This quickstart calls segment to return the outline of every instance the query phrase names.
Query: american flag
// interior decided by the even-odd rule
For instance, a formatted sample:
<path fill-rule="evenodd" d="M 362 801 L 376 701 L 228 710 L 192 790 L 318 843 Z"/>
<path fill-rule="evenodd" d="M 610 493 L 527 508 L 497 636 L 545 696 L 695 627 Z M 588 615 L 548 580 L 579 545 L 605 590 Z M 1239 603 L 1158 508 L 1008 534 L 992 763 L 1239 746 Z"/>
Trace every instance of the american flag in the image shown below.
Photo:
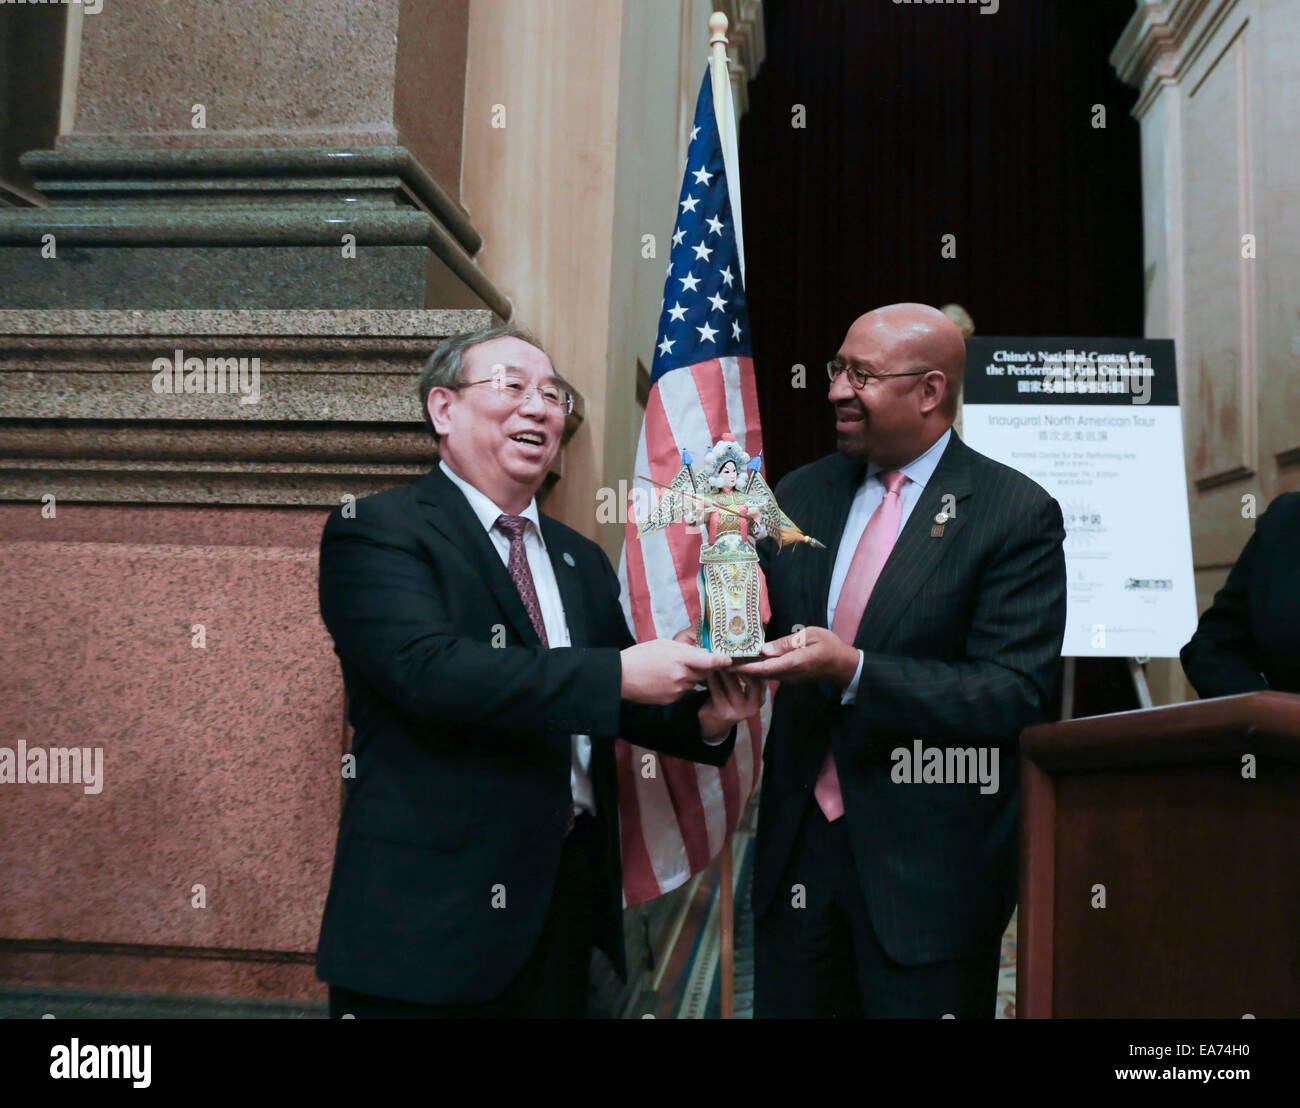
<path fill-rule="evenodd" d="M 744 287 L 744 267 L 739 185 L 734 156 L 725 159 L 708 71 L 697 101 L 671 249 L 645 416 L 637 449 L 635 473 L 668 485 L 681 467 L 683 449 L 700 456 L 729 430 L 752 457 L 761 454 L 761 434 Z M 761 774 L 761 746 L 768 701 L 761 712 L 740 725 L 734 755 L 721 769 L 658 755 L 620 741 L 617 753 L 625 902 L 631 906 L 673 890 L 709 865 L 736 827 Z M 699 537 L 676 525 L 638 539 L 634 505 L 654 504 L 654 487 L 638 479 L 631 498 L 619 574 L 625 613 L 638 641 L 671 636 L 698 623 Z M 723 81 L 725 104 L 719 105 L 729 155 L 737 149 L 729 82 Z"/>

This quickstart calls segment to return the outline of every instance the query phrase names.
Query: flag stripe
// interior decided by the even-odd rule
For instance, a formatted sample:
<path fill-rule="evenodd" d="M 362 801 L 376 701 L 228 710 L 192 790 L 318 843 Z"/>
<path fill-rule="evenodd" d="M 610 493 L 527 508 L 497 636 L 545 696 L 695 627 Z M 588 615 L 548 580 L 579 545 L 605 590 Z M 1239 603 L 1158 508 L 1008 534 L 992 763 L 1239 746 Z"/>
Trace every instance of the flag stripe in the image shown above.
<path fill-rule="evenodd" d="M 743 414 L 743 425 L 745 429 L 745 450 L 752 455 L 762 454 L 762 437 L 755 377 L 751 359 L 738 359 L 742 363 L 740 377 L 740 391 Z"/>
<path fill-rule="evenodd" d="M 721 373 L 721 361 L 716 359 L 691 366 L 689 372 L 700 400 L 700 411 L 706 423 L 706 442 L 711 445 L 733 428 L 729 418 L 726 384 Z"/>
<path fill-rule="evenodd" d="M 621 742 L 616 745 L 616 759 L 619 781 L 620 833 L 623 863 L 624 903 L 639 903 L 660 894 L 641 820 L 641 803 L 638 788 L 624 787 L 622 781 L 635 781 L 639 765 L 633 765 L 634 758 L 639 763 L 639 748 Z"/>
<path fill-rule="evenodd" d="M 752 363 L 749 358 L 722 358 L 719 363 L 725 396 L 727 421 L 737 440 L 751 457 L 758 452 L 749 449 L 750 428 L 757 426 L 757 418 L 750 422 L 750 413 L 746 412 L 743 397 L 744 380 L 752 377 Z"/>
<path fill-rule="evenodd" d="M 657 567 L 662 579 L 651 583 L 651 601 L 657 610 L 660 606 L 661 598 L 665 600 L 672 595 L 673 586 L 680 593 L 688 619 L 680 626 L 667 630 L 661 626 L 661 632 L 670 637 L 699 619 L 698 590 L 694 581 L 698 570 L 698 540 L 683 527 L 668 527 L 656 534 L 666 540 L 671 559 L 671 567 L 662 561 L 646 563 Z M 650 450 L 650 476 L 661 485 L 670 484 L 680 468 L 680 452 L 674 443 L 691 440 L 675 436 L 664 400 L 663 389 L 656 387 L 652 391 L 647 404 L 646 437 L 650 443 L 656 440 L 667 445 L 657 451 Z M 674 378 L 690 380 L 687 375 L 673 374 L 664 381 Z M 686 418 L 683 423 L 693 422 Z"/>
<path fill-rule="evenodd" d="M 662 766 L 679 832 L 682 838 L 691 872 L 697 872 L 707 866 L 712 856 L 703 801 L 700 794 L 695 764 L 687 760 L 663 757 Z"/>
<path fill-rule="evenodd" d="M 646 641 L 659 637 L 653 620 L 650 595 L 650 587 L 644 561 L 642 544 L 635 540 L 635 525 L 629 512 L 628 535 L 620 565 L 620 575 L 625 614 L 631 617 L 629 621 L 637 641 Z"/>

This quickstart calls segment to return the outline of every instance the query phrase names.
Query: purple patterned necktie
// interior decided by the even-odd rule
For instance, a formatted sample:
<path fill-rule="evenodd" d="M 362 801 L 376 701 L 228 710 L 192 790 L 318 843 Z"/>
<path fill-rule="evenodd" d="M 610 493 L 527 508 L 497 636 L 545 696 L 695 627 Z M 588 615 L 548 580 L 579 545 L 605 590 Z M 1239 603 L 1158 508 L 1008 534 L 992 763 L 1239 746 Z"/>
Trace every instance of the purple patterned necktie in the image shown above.
<path fill-rule="evenodd" d="M 527 558 L 524 541 L 524 533 L 528 520 L 524 517 L 501 514 L 494 525 L 510 538 L 508 571 L 518 591 L 543 647 L 549 648 L 549 643 L 533 579 Z M 570 798 L 567 817 L 566 836 L 572 831 L 576 816 L 574 805 Z"/>
<path fill-rule="evenodd" d="M 525 549 L 524 532 L 529 521 L 524 517 L 501 514 L 494 525 L 510 538 L 508 571 L 519 593 L 531 622 L 539 637 L 543 647 L 549 647 L 544 621 Z"/>

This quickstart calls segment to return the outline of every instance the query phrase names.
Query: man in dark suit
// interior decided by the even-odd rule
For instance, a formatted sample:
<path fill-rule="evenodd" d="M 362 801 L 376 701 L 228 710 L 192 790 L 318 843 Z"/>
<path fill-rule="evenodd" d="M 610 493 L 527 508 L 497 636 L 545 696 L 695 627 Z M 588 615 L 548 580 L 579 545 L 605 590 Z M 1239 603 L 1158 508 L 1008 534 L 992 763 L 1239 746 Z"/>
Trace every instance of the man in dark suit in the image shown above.
<path fill-rule="evenodd" d="M 354 736 L 355 776 L 349 779 L 318 950 L 318 975 L 329 984 L 333 1016 L 583 1016 L 592 946 L 601 947 L 625 977 L 614 737 L 669 754 L 722 766 L 734 747 L 734 723 L 758 710 L 757 687 L 720 674 L 730 660 L 673 640 L 635 644 L 624 619 L 616 576 L 599 546 L 537 510 L 535 496 L 558 451 L 572 397 L 535 340 L 511 327 L 446 339 L 428 360 L 419 389 L 427 421 L 440 446 L 440 464 L 412 486 L 370 496 L 330 514 L 320 548 L 320 605 L 342 666 Z"/>
<path fill-rule="evenodd" d="M 766 659 L 732 671 L 781 680 L 765 750 L 753 892 L 756 923 L 756 1013 L 759 1017 L 990 1017 L 994 1014 L 1000 940 L 1017 898 L 1018 734 L 1050 711 L 1064 631 L 1066 587 L 1062 515 L 1056 502 L 1031 479 L 966 447 L 951 429 L 965 361 L 962 334 L 941 312 L 923 305 L 900 304 L 870 312 L 854 322 L 829 369 L 839 452 L 787 475 L 775 491 L 784 511 L 828 548 L 795 547 L 764 560 L 773 614 Z"/>

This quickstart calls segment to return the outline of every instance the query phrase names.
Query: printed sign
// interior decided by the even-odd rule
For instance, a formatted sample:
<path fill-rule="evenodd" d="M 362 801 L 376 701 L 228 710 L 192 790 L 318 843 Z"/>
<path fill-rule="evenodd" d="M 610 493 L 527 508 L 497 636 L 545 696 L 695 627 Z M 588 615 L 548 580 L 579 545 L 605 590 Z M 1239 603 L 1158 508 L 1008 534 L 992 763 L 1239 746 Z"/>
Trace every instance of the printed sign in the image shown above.
<path fill-rule="evenodd" d="M 1172 340 L 971 337 L 968 341 L 962 424 L 963 438 L 972 448 L 1022 472 L 1044 487 L 1060 504 L 1064 518 L 1068 585 L 1067 625 L 1063 656 L 1176 657 L 1195 629 L 1197 622 L 1181 420 Z"/>

